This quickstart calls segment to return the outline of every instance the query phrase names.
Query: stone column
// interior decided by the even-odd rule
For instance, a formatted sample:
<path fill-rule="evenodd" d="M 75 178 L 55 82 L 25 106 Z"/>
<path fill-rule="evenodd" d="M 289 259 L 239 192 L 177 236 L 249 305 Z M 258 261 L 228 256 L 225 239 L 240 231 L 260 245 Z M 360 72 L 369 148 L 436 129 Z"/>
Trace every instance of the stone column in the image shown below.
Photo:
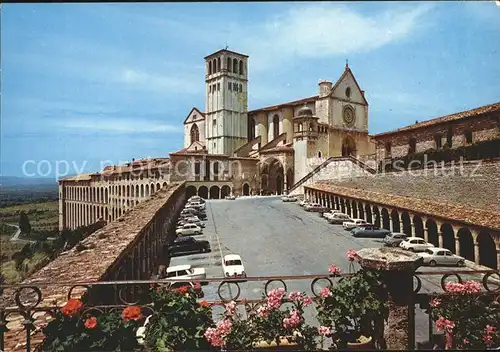
<path fill-rule="evenodd" d="M 389 294 L 389 313 L 388 320 L 384 327 L 384 338 L 387 345 L 385 349 L 390 350 L 411 350 L 415 349 L 415 306 L 413 288 L 413 276 L 416 269 L 422 264 L 422 259 L 417 254 L 408 252 L 398 248 L 363 248 L 357 252 L 361 267 L 366 270 L 376 270 L 382 273 L 381 277 L 387 287 Z"/>
<path fill-rule="evenodd" d="M 438 239 L 439 247 L 442 248 L 443 248 L 443 232 L 439 230 L 438 231 Z"/>
<path fill-rule="evenodd" d="M 428 236 L 429 238 L 428 234 L 429 230 L 426 226 L 425 228 L 425 223 L 423 229 L 424 239 L 427 243 L 428 241 Z"/>
<path fill-rule="evenodd" d="M 460 256 L 460 243 L 458 238 L 455 238 L 455 251 L 456 255 Z"/>
<path fill-rule="evenodd" d="M 479 265 L 480 261 L 480 260 L 479 244 L 478 243 L 474 243 L 474 252 L 475 264 Z"/>
<path fill-rule="evenodd" d="M 495 269 L 499 270 L 500 268 L 500 248 L 498 248 L 496 249 L 497 259 L 497 268 Z"/>

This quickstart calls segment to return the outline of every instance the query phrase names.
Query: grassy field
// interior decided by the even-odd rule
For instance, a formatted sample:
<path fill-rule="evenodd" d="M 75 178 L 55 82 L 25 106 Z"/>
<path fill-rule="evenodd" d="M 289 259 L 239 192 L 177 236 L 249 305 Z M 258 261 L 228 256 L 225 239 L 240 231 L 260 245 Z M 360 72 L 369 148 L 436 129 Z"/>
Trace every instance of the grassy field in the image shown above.
<path fill-rule="evenodd" d="M 20 211 L 24 211 L 27 214 L 33 230 L 36 231 L 38 226 L 49 226 L 57 228 L 58 224 L 58 201 L 46 201 L 48 202 L 21 204 L 23 205 L 16 205 L 0 208 L 0 225 L 4 223 L 18 224 Z M 1 228 L 3 233 L 4 225 Z"/>

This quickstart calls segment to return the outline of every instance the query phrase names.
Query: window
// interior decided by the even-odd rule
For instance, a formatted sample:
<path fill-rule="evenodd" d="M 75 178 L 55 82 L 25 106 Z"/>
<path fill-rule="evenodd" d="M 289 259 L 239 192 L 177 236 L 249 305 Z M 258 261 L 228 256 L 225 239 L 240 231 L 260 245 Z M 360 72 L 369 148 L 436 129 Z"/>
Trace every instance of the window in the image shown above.
<path fill-rule="evenodd" d="M 436 149 L 438 149 L 442 148 L 442 136 L 440 134 L 436 134 L 434 138 L 435 138 L 435 141 Z"/>
<path fill-rule="evenodd" d="M 318 151 L 318 158 L 322 158 L 322 154 L 321 151 Z"/>
<path fill-rule="evenodd" d="M 274 115 L 273 120 L 273 139 L 276 139 L 279 135 L 279 117 L 278 115 Z"/>
<path fill-rule="evenodd" d="M 197 141 L 199 141 L 199 130 L 197 125 L 195 124 L 193 124 L 192 128 L 191 126 L 190 136 L 191 140 L 191 144 Z"/>
<path fill-rule="evenodd" d="M 195 162 L 194 173 L 196 176 L 200 175 L 200 169 L 201 165 L 200 162 Z"/>
<path fill-rule="evenodd" d="M 227 58 L 227 68 L 228 72 L 232 72 L 231 69 L 232 65 L 232 61 L 231 58 Z"/>
<path fill-rule="evenodd" d="M 302 132 L 303 128 L 303 127 L 302 123 L 299 123 L 298 128 L 299 132 Z"/>
<path fill-rule="evenodd" d="M 473 135 L 471 130 L 466 130 L 464 133 L 465 140 L 466 144 L 472 144 L 473 142 Z"/>
<path fill-rule="evenodd" d="M 254 139 L 255 139 L 255 121 L 253 117 L 251 117 L 249 118 L 248 129 L 248 140 L 250 141 Z"/>
<path fill-rule="evenodd" d="M 233 83 L 233 91 L 237 92 L 238 90 L 238 84 L 237 83 Z"/>
<path fill-rule="evenodd" d="M 234 73 L 238 73 L 238 61 L 237 59 L 233 59 L 233 71 Z"/>
<path fill-rule="evenodd" d="M 220 56 L 217 60 L 217 71 L 218 73 L 221 69 L 221 61 Z"/>
<path fill-rule="evenodd" d="M 345 94 L 347 98 L 350 98 L 351 92 L 351 91 L 350 87 L 347 87 L 345 91 Z"/>
<path fill-rule="evenodd" d="M 212 74 L 212 64 L 211 60 L 208 64 L 209 66 L 209 70 L 208 71 L 209 75 Z"/>
<path fill-rule="evenodd" d="M 242 84 L 239 84 L 239 92 L 243 92 L 242 88 Z"/>
<path fill-rule="evenodd" d="M 232 84 L 230 83 L 232 82 L 228 82 L 228 90 L 231 91 Z"/>
<path fill-rule="evenodd" d="M 217 91 L 220 91 L 220 83 L 217 83 Z"/>
<path fill-rule="evenodd" d="M 242 75 L 244 74 L 243 69 L 243 61 L 240 61 L 239 64 L 239 74 Z"/>
<path fill-rule="evenodd" d="M 413 136 L 411 139 L 410 137 L 409 144 L 409 149 L 408 153 L 411 154 L 415 153 L 416 151 L 416 140 Z"/>

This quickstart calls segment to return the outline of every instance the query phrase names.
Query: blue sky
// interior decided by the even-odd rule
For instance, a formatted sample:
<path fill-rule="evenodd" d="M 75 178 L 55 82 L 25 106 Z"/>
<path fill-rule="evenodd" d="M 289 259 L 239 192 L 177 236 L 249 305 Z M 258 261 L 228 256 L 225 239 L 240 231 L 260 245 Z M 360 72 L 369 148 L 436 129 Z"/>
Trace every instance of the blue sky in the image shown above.
<path fill-rule="evenodd" d="M 224 47 L 249 55 L 249 110 L 317 94 L 318 79 L 337 80 L 343 71 L 346 57 L 370 105 L 369 133 L 378 133 L 434 117 L 500 101 L 500 7 L 498 2 L 454 2 L 266 3 L 245 3 L 3 4 L 1 36 L 2 84 L 1 175 L 22 175 L 24 161 L 33 160 L 25 169 L 29 174 L 35 173 L 37 164 L 41 175 L 54 176 L 56 162 L 66 160 L 71 166 L 70 173 L 99 170 L 101 162 L 116 164 L 142 157 L 162 157 L 183 147 L 182 123 L 192 106 L 204 109 L 204 56 Z"/>

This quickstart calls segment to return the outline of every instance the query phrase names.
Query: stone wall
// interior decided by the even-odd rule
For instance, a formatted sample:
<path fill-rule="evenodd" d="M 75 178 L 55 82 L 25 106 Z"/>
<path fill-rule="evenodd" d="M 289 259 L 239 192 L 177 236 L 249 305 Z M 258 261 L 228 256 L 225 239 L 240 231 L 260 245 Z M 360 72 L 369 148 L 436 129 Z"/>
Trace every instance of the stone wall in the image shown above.
<path fill-rule="evenodd" d="M 438 149 L 436 143 L 436 138 L 441 139 L 441 146 L 444 147 L 447 142 L 447 135 L 451 132 L 452 140 L 452 148 L 468 145 L 465 135 L 469 130 L 472 134 L 472 143 L 495 139 L 500 139 L 500 131 L 499 124 L 500 112 L 497 111 L 484 115 L 475 116 L 454 121 L 430 124 L 423 127 L 412 129 L 410 125 L 401 132 L 391 133 L 384 133 L 374 137 L 377 144 L 377 158 L 382 159 L 389 156 L 394 157 L 401 157 L 408 154 L 410 138 L 415 138 L 416 142 L 416 153 L 423 152 L 432 149 Z M 386 154 L 386 144 L 391 143 L 391 150 L 390 154 Z"/>
<path fill-rule="evenodd" d="M 160 263 L 159 258 L 164 243 L 172 239 L 177 217 L 185 203 L 185 183 L 171 185 L 155 194 L 147 201 L 140 204 L 117 220 L 92 234 L 71 250 L 63 253 L 50 263 L 22 283 L 24 285 L 35 285 L 40 287 L 42 298 L 38 308 L 64 305 L 67 300 L 67 295 L 73 283 L 90 283 L 100 281 L 116 281 L 149 279 Z M 13 312 L 9 317 L 8 331 L 5 335 L 6 350 L 12 351 L 16 345 L 22 347 L 26 337 L 22 323 L 25 318 Z M 72 292 L 72 298 L 85 297 L 94 304 L 109 304 L 108 300 L 116 299 L 117 292 L 105 292 L 95 287 L 88 289 L 80 286 Z M 12 289 L 5 289 L 0 306 L 7 307 L 16 305 L 13 301 L 14 293 Z M 36 313 L 34 325 L 39 326 L 50 318 L 45 314 Z M 34 292 L 29 290 L 20 295 L 23 301 L 34 299 Z M 33 346 L 40 342 L 43 337 L 39 331 L 31 336 Z M 134 292 L 127 291 L 123 297 L 132 300 Z"/>
<path fill-rule="evenodd" d="M 358 178 L 336 180 L 335 185 L 408 197 L 431 200 L 443 203 L 459 204 L 475 208 L 480 208 L 492 211 L 500 211 L 500 190 L 498 186 L 500 182 L 500 161 L 491 162 L 479 161 L 441 167 L 399 172 L 382 173 Z"/>

